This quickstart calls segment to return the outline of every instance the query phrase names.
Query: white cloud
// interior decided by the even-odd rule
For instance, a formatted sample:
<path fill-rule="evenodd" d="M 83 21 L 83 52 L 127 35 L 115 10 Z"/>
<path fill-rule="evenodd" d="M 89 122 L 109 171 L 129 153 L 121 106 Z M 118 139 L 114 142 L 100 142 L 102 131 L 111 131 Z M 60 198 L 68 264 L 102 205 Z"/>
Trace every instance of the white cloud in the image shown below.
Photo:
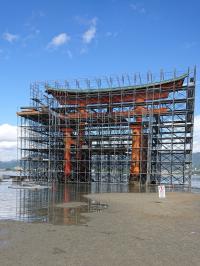
<path fill-rule="evenodd" d="M 4 124 L 0 125 L 0 141 L 15 141 L 17 136 L 17 126 L 15 126 L 7 124 Z"/>
<path fill-rule="evenodd" d="M 58 35 L 53 37 L 51 41 L 48 45 L 47 48 L 56 48 L 65 44 L 69 42 L 71 38 L 67 33 L 61 33 Z"/>
<path fill-rule="evenodd" d="M 67 54 L 70 59 L 73 57 L 72 52 L 69 50 L 67 50 Z"/>
<path fill-rule="evenodd" d="M 107 33 L 106 31 L 106 35 L 105 33 L 106 37 L 111 37 L 116 38 L 118 36 L 118 32 L 112 32 L 108 31 Z"/>
<path fill-rule="evenodd" d="M 97 19 L 95 16 L 94 18 L 90 20 L 90 26 L 88 30 L 83 33 L 82 38 L 83 42 L 87 44 L 88 44 L 95 38 L 96 32 L 96 27 Z"/>
<path fill-rule="evenodd" d="M 37 16 L 41 18 L 46 16 L 46 14 L 41 10 L 40 10 L 36 13 L 36 17 Z"/>
<path fill-rule="evenodd" d="M 17 158 L 17 126 L 15 126 L 7 124 L 3 124 L 1 125 L 0 126 L 0 161 L 5 161 L 12 160 Z"/>
<path fill-rule="evenodd" d="M 200 152 L 200 115 L 196 115 L 198 116 L 195 116 L 194 121 L 194 132 L 193 147 L 193 152 Z"/>
<path fill-rule="evenodd" d="M 131 4 L 130 5 L 131 9 L 136 12 L 141 14 L 145 14 L 146 13 L 146 9 L 140 4 L 133 3 Z"/>
<path fill-rule="evenodd" d="M 0 141 L 0 149 L 11 149 L 16 148 L 17 143 L 15 142 L 17 141 Z"/>
<path fill-rule="evenodd" d="M 96 32 L 96 28 L 95 26 L 91 26 L 86 32 L 85 31 L 82 37 L 83 38 L 83 42 L 88 44 L 89 43 L 90 43 L 95 36 Z"/>
<path fill-rule="evenodd" d="M 30 21 L 37 20 L 40 18 L 42 18 L 46 16 L 46 14 L 41 10 L 33 10 L 30 17 L 29 18 Z"/>
<path fill-rule="evenodd" d="M 186 49 L 190 49 L 196 46 L 197 46 L 197 42 L 193 41 L 189 41 L 189 42 L 184 43 L 184 48 Z"/>
<path fill-rule="evenodd" d="M 19 36 L 19 35 L 12 34 L 8 32 L 7 32 L 3 34 L 3 39 L 11 43 L 12 43 L 17 40 L 18 40 Z"/>
<path fill-rule="evenodd" d="M 30 30 L 30 33 L 23 38 L 22 41 L 22 46 L 25 47 L 26 47 L 28 42 L 33 40 L 34 39 L 40 34 L 40 30 L 36 28 L 32 27 Z"/>
<path fill-rule="evenodd" d="M 88 52 L 88 48 L 86 47 L 82 47 L 80 51 L 81 56 L 82 54 L 86 54 Z"/>

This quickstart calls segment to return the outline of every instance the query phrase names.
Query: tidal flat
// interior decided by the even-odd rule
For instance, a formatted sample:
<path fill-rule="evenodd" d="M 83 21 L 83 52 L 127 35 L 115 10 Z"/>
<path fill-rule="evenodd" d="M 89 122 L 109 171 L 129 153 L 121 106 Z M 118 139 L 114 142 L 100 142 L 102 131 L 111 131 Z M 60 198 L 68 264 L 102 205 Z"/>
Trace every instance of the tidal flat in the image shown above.
<path fill-rule="evenodd" d="M 199 250 L 200 242 L 200 194 L 196 194 L 184 192 L 168 192 L 165 199 L 159 199 L 157 193 L 107 193 L 91 194 L 84 196 L 93 201 L 101 202 L 108 207 L 98 212 L 82 213 L 85 218 L 85 223 L 74 225 L 56 225 L 45 223 L 29 223 L 17 221 L 4 220 L 0 221 L 0 251 L 1 265 L 64 265 L 82 265 L 86 266 L 93 265 L 159 265 L 200 265 L 200 254 Z"/>

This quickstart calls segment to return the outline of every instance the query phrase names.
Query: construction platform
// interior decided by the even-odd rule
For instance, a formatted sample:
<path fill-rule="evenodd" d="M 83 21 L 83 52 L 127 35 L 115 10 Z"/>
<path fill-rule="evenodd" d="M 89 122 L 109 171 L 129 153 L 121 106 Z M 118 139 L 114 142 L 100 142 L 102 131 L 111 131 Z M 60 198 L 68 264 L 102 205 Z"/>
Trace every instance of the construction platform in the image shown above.
<path fill-rule="evenodd" d="M 183 73 L 176 72 L 168 73 L 161 71 L 158 77 L 149 72 L 144 77 L 139 74 L 117 76 L 92 79 L 86 79 L 44 82 L 35 82 L 30 85 L 30 105 L 22 108 L 17 114 L 19 118 L 18 125 L 18 144 L 20 160 L 21 174 L 34 180 L 69 182 L 80 182 L 135 183 L 158 184 L 162 183 L 190 185 L 191 180 L 194 109 L 196 68 Z"/>

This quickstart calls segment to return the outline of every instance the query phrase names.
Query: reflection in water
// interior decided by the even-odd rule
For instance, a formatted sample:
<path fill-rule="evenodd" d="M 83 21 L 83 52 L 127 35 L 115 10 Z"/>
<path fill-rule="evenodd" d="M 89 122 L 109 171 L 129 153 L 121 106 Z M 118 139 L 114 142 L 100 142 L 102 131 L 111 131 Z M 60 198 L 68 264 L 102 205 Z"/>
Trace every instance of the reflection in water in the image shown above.
<path fill-rule="evenodd" d="M 83 196 L 91 193 L 91 185 L 85 184 L 55 184 L 54 182 L 50 188 L 40 189 L 15 189 L 9 188 L 12 182 L 2 182 L 0 185 L 0 219 L 7 219 L 23 221 L 30 222 L 44 222 L 54 224 L 87 224 L 88 218 L 82 214 L 86 213 L 98 211 L 100 211 L 108 206 L 107 205 L 92 201 Z M 84 202 L 84 206 L 79 204 L 75 207 L 70 207 L 65 207 L 64 203 L 69 203 L 72 202 Z"/>
<path fill-rule="evenodd" d="M 136 186 L 125 184 L 108 184 L 104 183 L 80 184 L 58 184 L 53 183 L 50 188 L 40 189 L 36 190 L 32 189 L 15 189 L 9 188 L 11 181 L 0 182 L 0 219 L 7 219 L 31 222 L 41 222 L 61 225 L 66 224 L 70 225 L 75 224 L 86 224 L 88 220 L 86 213 L 100 211 L 107 207 L 107 205 L 102 203 L 90 200 L 83 196 L 91 193 L 120 192 L 120 193 L 125 192 L 141 193 L 146 192 L 157 192 L 157 186 Z M 199 192 L 200 186 L 196 185 L 197 189 L 190 189 L 187 187 L 180 186 L 166 187 L 166 191 L 186 191 Z M 80 205 L 81 201 L 85 205 Z M 199 178 L 198 180 L 195 184 L 199 183 Z"/>

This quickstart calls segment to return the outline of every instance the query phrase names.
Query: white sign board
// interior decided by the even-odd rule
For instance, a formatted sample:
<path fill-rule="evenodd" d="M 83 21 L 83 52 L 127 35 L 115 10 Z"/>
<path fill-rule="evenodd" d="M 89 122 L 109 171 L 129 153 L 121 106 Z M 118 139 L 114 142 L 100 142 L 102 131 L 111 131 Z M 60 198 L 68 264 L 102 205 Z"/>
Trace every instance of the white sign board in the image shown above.
<path fill-rule="evenodd" d="M 165 186 L 163 185 L 159 186 L 158 187 L 159 198 L 165 198 L 166 197 L 165 194 Z"/>

